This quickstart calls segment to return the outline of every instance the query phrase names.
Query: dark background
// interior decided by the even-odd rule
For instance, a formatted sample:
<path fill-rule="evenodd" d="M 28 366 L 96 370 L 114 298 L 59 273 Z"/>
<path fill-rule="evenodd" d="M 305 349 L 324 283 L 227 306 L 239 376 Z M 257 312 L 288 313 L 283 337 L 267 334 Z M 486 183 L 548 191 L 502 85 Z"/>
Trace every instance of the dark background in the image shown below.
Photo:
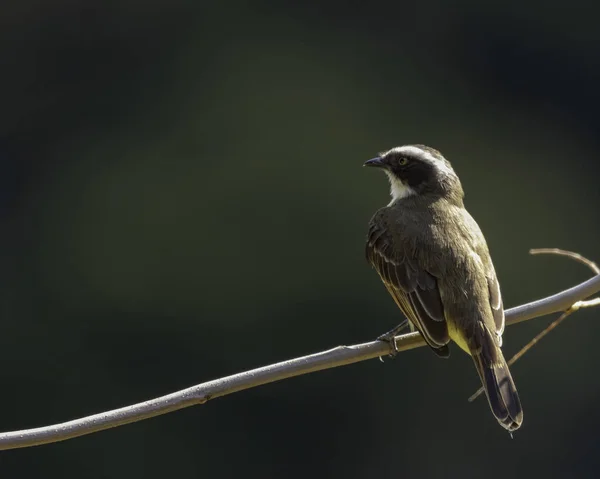
<path fill-rule="evenodd" d="M 596 11 L 575 0 L 559 8 L 520 1 L 515 7 L 463 0 L 458 2 L 318 3 L 272 1 L 207 3 L 166 0 L 103 2 L 21 0 L 0 6 L 0 214 L 1 222 L 0 357 L 1 363 L 0 430 L 7 431 L 50 424 L 130 404 L 233 373 L 340 345 L 370 340 L 392 327 L 401 317 L 362 252 L 370 214 L 389 201 L 385 177 L 360 165 L 380 150 L 407 143 L 423 143 L 438 148 L 453 162 L 467 192 L 466 205 L 486 233 L 508 307 L 532 300 L 585 280 L 590 272 L 565 258 L 527 256 L 530 247 L 562 247 L 600 261 L 598 209 L 600 35 Z M 5 478 L 288 477 L 292 478 L 593 477 L 600 467 L 598 354 L 599 310 L 588 310 L 568 320 L 512 368 L 525 410 L 525 422 L 512 441 L 496 422 L 483 398 L 471 405 L 466 399 L 480 385 L 470 358 L 456 348 L 447 362 L 422 347 L 383 364 L 375 360 L 264 386 L 169 415 L 62 443 L 0 453 L 0 475 Z M 512 355 L 551 319 L 542 318 L 506 330 L 505 355 Z"/>

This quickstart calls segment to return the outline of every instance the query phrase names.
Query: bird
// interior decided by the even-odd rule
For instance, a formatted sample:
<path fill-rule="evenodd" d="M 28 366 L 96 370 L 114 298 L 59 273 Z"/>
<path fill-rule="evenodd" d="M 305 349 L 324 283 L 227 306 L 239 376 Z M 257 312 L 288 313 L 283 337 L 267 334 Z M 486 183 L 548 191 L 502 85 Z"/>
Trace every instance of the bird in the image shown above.
<path fill-rule="evenodd" d="M 448 344 L 452 341 L 471 356 L 485 391 L 491 411 L 501 426 L 511 433 L 522 425 L 523 411 L 516 387 L 501 349 L 505 320 L 503 304 L 500 287 L 485 238 L 478 225 L 464 206 L 464 193 L 461 183 L 450 162 L 437 150 L 421 144 L 394 147 L 365 162 L 364 166 L 382 169 L 389 179 L 391 202 L 375 212 L 369 223 L 366 245 L 366 258 L 377 272 L 389 293 L 413 329 L 417 329 L 428 345 L 438 356 L 446 358 L 450 355 Z M 388 334 L 377 338 L 393 342 L 394 329 Z"/>

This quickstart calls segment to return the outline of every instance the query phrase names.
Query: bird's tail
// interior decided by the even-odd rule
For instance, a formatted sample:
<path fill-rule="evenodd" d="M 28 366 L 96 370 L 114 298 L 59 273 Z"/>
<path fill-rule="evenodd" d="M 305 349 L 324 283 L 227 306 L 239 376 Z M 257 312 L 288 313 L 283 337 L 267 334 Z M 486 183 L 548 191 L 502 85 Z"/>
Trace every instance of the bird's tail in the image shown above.
<path fill-rule="evenodd" d="M 482 324 L 482 328 L 477 343 L 477 348 L 471 351 L 474 362 L 487 396 L 489 404 L 494 415 L 500 424 L 509 431 L 514 431 L 521 426 L 523 419 L 523 411 L 518 394 L 507 364 L 495 336 Z"/>

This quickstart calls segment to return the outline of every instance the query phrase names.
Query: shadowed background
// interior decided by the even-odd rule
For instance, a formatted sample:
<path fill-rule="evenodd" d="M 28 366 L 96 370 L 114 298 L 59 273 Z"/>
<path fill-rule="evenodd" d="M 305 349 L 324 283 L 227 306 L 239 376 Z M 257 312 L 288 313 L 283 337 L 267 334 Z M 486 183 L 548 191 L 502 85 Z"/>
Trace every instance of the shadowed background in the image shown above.
<path fill-rule="evenodd" d="M 400 314 L 363 255 L 366 226 L 372 212 L 388 202 L 387 181 L 381 173 L 360 168 L 376 152 L 404 143 L 424 143 L 441 150 L 461 175 L 468 208 L 486 234 L 508 308 L 563 289 L 590 276 L 583 266 L 558 257 L 528 257 L 530 247 L 562 247 L 600 261 L 598 209 L 598 93 L 600 38 L 595 12 L 574 0 L 569 10 L 543 11 L 529 3 L 494 8 L 475 2 L 395 2 L 393 6 L 230 1 L 225 4 L 158 0 L 150 1 L 92 2 L 23 0 L 0 6 L 1 109 L 0 114 L 0 215 L 1 225 L 0 356 L 1 360 L 0 431 L 51 424 L 143 400 L 221 376 L 339 345 L 371 340 L 400 321 Z M 594 476 L 600 465 L 598 443 L 600 384 L 596 341 L 600 334 L 600 310 L 588 310 L 568 320 L 511 369 L 525 409 L 524 425 L 512 441 L 496 422 L 483 398 L 470 405 L 466 399 L 480 384 L 470 358 L 454 347 L 449 361 L 440 360 L 426 348 L 401 354 L 395 361 L 372 361 L 272 384 L 158 418 L 58 444 L 0 453 L 0 475 L 9 478 L 71 478 L 256 477 L 325 478 Z M 508 358 L 549 322 L 549 317 L 506 329 L 505 351 Z"/>

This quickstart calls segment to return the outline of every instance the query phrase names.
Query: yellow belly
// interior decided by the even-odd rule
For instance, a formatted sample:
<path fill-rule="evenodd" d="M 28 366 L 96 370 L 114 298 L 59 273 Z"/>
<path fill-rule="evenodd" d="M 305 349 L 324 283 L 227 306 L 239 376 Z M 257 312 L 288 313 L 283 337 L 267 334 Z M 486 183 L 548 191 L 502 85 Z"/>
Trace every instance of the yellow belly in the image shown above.
<path fill-rule="evenodd" d="M 471 354 L 466 340 L 462 331 L 457 328 L 455 322 L 447 318 L 447 326 L 449 335 L 452 340 L 463 350 L 468 354 Z"/>

